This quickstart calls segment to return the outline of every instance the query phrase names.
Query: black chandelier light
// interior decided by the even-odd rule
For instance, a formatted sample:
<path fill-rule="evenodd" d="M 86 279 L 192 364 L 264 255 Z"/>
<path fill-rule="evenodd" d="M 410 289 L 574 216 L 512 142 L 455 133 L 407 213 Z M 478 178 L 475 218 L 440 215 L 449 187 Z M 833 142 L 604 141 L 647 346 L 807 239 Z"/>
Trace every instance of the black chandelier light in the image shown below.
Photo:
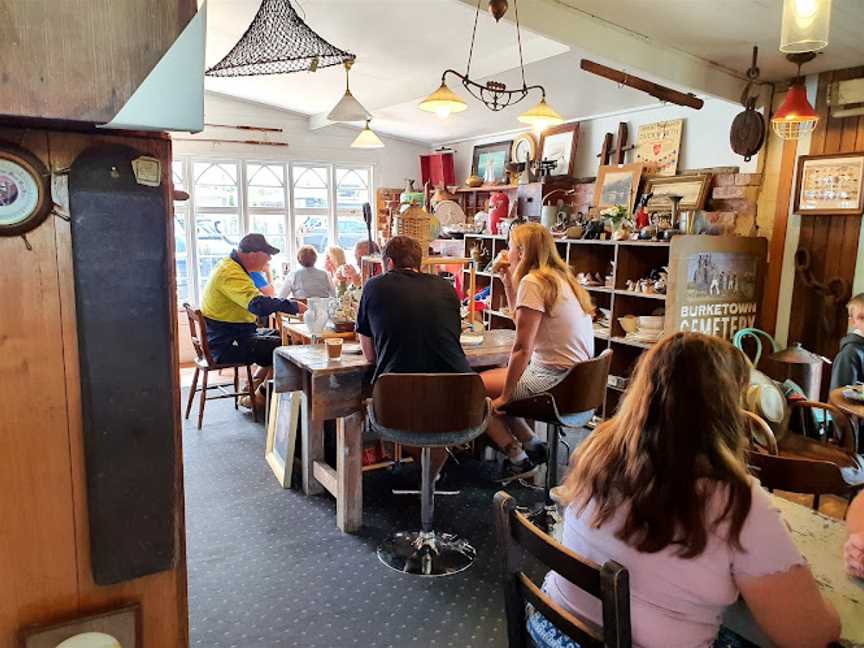
<path fill-rule="evenodd" d="M 445 70 L 442 75 L 440 87 L 418 105 L 420 109 L 429 112 L 433 112 L 443 119 L 452 113 L 467 110 L 467 104 L 447 86 L 446 80 L 448 75 L 457 77 L 465 90 L 492 111 L 497 112 L 522 101 L 533 91 L 540 90 L 540 101 L 532 109 L 519 115 L 518 120 L 540 129 L 563 122 L 563 118 L 546 103 L 546 90 L 541 84 L 528 85 L 526 81 L 517 0 L 513 0 L 515 14 L 516 32 L 522 82 L 521 87 L 509 91 L 504 83 L 496 81 L 478 82 L 470 78 L 470 71 L 476 37 L 480 8 L 482 0 L 478 0 L 465 74 L 452 69 Z M 503 3 L 499 0 L 489 0 L 489 9 L 497 23 L 507 8 L 507 2 Z"/>

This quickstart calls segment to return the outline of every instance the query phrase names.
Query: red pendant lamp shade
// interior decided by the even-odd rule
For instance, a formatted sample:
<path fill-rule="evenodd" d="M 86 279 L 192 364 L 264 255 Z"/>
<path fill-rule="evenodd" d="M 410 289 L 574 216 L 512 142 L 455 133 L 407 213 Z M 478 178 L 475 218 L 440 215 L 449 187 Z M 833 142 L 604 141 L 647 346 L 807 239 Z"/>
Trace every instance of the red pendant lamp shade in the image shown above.
<path fill-rule="evenodd" d="M 783 139 L 797 139 L 803 135 L 812 132 L 818 122 L 818 115 L 807 99 L 807 94 L 803 79 L 799 78 L 792 82 L 785 99 L 772 118 L 772 126 L 775 132 Z"/>

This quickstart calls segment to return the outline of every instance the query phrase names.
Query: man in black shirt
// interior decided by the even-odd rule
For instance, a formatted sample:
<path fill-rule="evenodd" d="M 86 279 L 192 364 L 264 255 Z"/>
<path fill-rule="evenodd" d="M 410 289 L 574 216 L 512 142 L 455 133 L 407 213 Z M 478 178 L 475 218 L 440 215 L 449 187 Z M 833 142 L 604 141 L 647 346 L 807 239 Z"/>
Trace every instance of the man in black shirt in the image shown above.
<path fill-rule="evenodd" d="M 384 373 L 467 373 L 471 371 L 460 343 L 461 327 L 460 304 L 452 285 L 441 277 L 420 272 L 422 250 L 418 242 L 406 236 L 396 236 L 387 243 L 382 254 L 385 272 L 368 280 L 364 288 L 359 307 L 356 329 L 365 358 L 376 365 L 372 381 Z M 434 449 L 432 455 L 432 472 L 436 475 L 446 459 L 446 453 L 441 449 Z"/>
<path fill-rule="evenodd" d="M 385 273 L 369 279 L 364 288 L 359 307 L 356 328 L 365 357 L 376 365 L 373 380 L 384 373 L 464 373 L 471 372 L 460 343 L 461 323 L 459 300 L 451 284 L 441 277 L 420 272 L 422 253 L 420 246 L 415 240 L 404 236 L 396 236 L 385 245 L 382 257 Z"/>

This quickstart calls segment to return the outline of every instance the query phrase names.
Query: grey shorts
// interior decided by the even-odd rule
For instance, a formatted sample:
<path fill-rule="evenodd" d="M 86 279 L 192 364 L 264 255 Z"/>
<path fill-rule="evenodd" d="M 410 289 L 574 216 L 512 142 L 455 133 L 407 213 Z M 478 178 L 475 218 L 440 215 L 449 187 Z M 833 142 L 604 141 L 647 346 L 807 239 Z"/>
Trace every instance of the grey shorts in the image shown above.
<path fill-rule="evenodd" d="M 513 400 L 519 400 L 527 398 L 536 394 L 545 392 L 557 385 L 566 377 L 570 370 L 569 368 L 565 369 L 544 366 L 531 360 L 519 380 L 515 389 L 513 396 Z"/>

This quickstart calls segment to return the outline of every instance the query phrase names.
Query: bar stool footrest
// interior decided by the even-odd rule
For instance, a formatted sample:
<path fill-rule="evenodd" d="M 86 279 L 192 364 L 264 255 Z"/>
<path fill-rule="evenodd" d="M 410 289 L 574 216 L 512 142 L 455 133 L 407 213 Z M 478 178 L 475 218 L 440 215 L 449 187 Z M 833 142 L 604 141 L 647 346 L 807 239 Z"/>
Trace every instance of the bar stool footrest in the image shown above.
<path fill-rule="evenodd" d="M 441 533 L 434 531 L 415 531 L 411 532 L 398 532 L 385 539 L 378 548 L 377 552 L 380 562 L 396 571 L 407 574 L 427 577 L 452 575 L 463 571 L 472 565 L 476 557 L 476 549 L 465 540 L 453 534 Z"/>

